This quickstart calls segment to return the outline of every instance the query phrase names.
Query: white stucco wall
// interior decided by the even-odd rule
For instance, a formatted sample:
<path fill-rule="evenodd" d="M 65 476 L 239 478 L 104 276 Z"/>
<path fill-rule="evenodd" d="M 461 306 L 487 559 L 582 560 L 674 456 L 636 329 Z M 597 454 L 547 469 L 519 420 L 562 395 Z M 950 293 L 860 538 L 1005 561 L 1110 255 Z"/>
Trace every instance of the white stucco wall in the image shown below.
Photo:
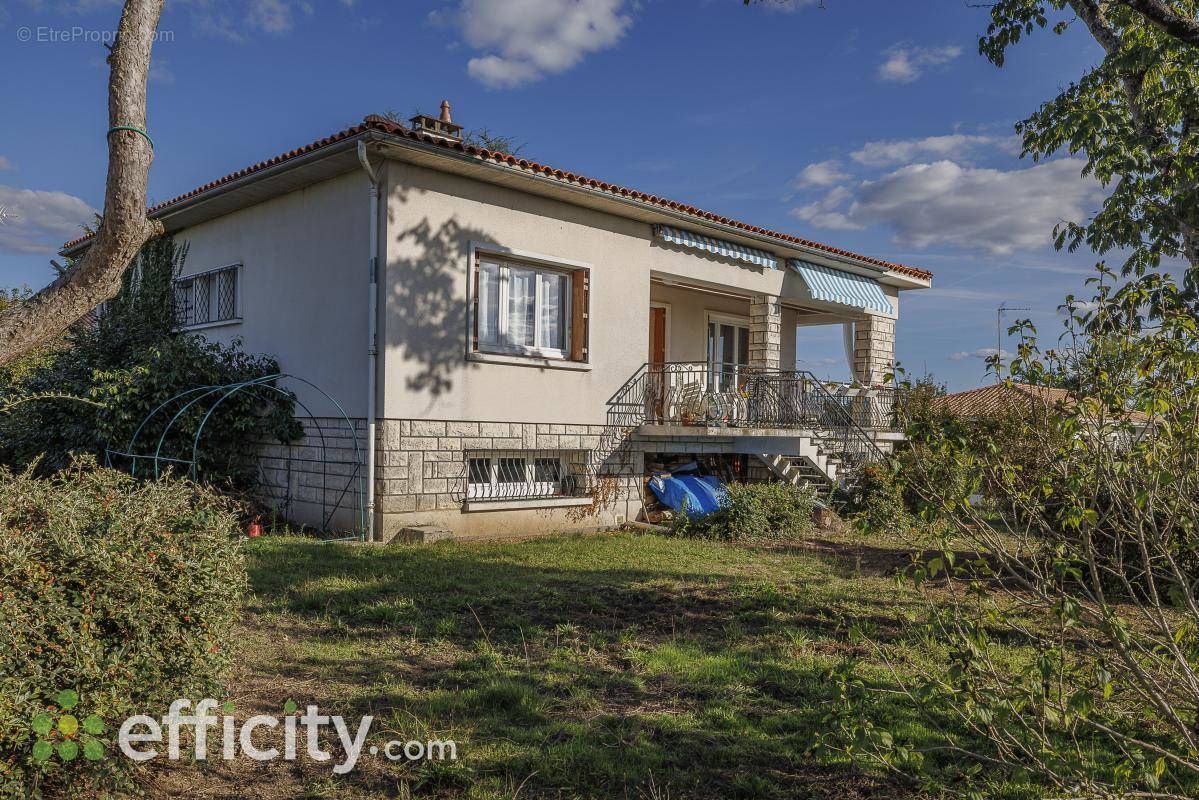
<path fill-rule="evenodd" d="M 748 292 L 807 296 L 798 276 L 741 264 L 663 244 L 653 237 L 652 226 L 565 203 L 392 160 L 385 171 L 389 191 L 384 265 L 382 417 L 598 424 L 604 421 L 605 401 L 646 361 L 651 272 Z M 504 248 L 591 265 L 590 370 L 578 371 L 466 361 L 470 242 L 483 242 Z M 672 314 L 671 360 L 704 360 L 704 309 L 748 312 L 740 301 L 698 294 Z M 785 337 L 784 364 L 794 364 L 794 337 Z M 794 326 L 794 315 L 788 311 L 783 323 Z"/>
<path fill-rule="evenodd" d="M 227 344 L 240 336 L 247 352 L 269 354 L 278 360 L 282 370 L 313 382 L 338 401 L 351 417 L 365 417 L 366 353 L 367 322 L 366 317 L 369 204 L 365 173 L 353 172 L 185 229 L 175 236 L 190 247 L 183 271 L 184 276 L 240 262 L 240 323 L 203 329 L 206 338 Z M 333 416 L 337 410 L 320 394 L 298 383 L 286 383 L 317 416 Z"/>

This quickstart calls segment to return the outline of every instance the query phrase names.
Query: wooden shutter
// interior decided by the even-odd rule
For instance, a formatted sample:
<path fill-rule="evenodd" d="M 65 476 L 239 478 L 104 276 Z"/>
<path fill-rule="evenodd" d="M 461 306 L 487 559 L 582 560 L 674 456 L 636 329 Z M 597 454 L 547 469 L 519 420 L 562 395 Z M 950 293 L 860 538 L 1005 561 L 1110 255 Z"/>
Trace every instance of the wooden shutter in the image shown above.
<path fill-rule="evenodd" d="M 575 361 L 587 361 L 589 356 L 588 348 L 589 330 L 589 270 L 577 270 L 571 274 L 572 303 L 571 338 L 570 358 Z"/>

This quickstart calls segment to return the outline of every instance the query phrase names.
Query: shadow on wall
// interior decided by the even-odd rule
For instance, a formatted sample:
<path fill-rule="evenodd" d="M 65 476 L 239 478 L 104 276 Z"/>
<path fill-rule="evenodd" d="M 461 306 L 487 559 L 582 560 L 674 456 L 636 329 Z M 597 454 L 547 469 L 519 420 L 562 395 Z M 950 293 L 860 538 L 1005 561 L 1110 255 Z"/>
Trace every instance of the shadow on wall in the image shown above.
<path fill-rule="evenodd" d="M 453 374 L 469 366 L 465 359 L 468 313 L 466 297 L 466 266 L 471 241 L 486 241 L 489 237 L 481 229 L 466 227 L 451 219 L 434 229 L 427 219 L 397 234 L 396 241 L 409 256 L 398 259 L 388 265 L 387 315 L 397 331 L 389 335 L 390 344 L 399 344 L 405 362 L 415 362 L 417 370 L 406 378 L 406 387 L 412 391 L 428 394 L 431 402 L 453 388 Z"/>

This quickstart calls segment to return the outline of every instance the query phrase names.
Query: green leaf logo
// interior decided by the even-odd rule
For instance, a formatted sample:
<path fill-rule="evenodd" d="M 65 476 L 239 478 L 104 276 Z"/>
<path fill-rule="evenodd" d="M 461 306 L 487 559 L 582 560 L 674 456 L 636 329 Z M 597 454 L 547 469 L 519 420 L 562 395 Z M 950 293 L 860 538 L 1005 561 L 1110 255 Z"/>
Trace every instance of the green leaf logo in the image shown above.
<path fill-rule="evenodd" d="M 34 732 L 40 736 L 45 736 L 49 734 L 53 726 L 53 720 L 47 713 L 39 713 L 32 721 L 32 728 Z"/>
<path fill-rule="evenodd" d="M 95 761 L 101 760 L 104 756 L 104 747 L 103 743 L 95 739 L 88 739 L 84 744 L 83 750 L 84 756 L 87 760 Z"/>
<path fill-rule="evenodd" d="M 65 710 L 69 710 L 77 705 L 79 698 L 77 693 L 72 689 L 59 691 L 55 697 L 56 703 Z"/>
<path fill-rule="evenodd" d="M 67 740 L 60 743 L 58 747 L 58 753 L 60 757 L 65 763 L 73 760 L 77 757 L 79 749 L 78 744 L 71 740 Z"/>
<path fill-rule="evenodd" d="M 43 740 L 39 740 L 32 746 L 32 757 L 38 761 L 45 761 L 49 759 L 53 752 L 53 746 L 48 742 Z"/>
<path fill-rule="evenodd" d="M 103 733 L 105 728 L 103 721 L 99 716 L 92 714 L 85 718 L 82 724 L 83 730 L 87 733 L 93 735 L 99 735 Z"/>
<path fill-rule="evenodd" d="M 75 716 L 68 714 L 64 714 L 59 720 L 57 727 L 60 732 L 69 737 L 74 735 L 79 730 L 79 722 Z"/>
<path fill-rule="evenodd" d="M 230 714 L 234 712 L 235 706 L 231 700 L 227 700 L 222 704 L 221 708 L 226 714 Z"/>
<path fill-rule="evenodd" d="M 297 710 L 297 705 L 294 700 L 288 699 L 284 704 L 283 708 L 285 713 L 289 715 L 293 713 Z"/>

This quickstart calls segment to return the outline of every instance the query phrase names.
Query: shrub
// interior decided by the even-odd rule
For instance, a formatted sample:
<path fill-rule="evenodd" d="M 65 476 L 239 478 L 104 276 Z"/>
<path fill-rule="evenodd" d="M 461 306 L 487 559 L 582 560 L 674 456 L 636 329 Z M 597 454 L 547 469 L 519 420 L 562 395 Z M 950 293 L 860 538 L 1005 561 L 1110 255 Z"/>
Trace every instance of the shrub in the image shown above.
<path fill-rule="evenodd" d="M 80 322 L 60 341 L 24 361 L 20 369 L 0 368 L 0 461 L 19 469 L 36 462 L 41 475 L 67 466 L 74 454 L 89 453 L 102 458 L 107 447 L 124 451 L 137 428 L 151 411 L 180 392 L 197 387 L 230 384 L 277 373 L 280 366 L 271 358 L 243 353 L 239 342 L 226 346 L 174 330 L 176 312 L 173 282 L 186 257 L 186 250 L 165 237 L 146 244 L 134 265 L 125 274 L 121 291 L 95 320 Z M 206 425 L 197 450 L 197 477 L 237 489 L 253 489 L 258 477 L 255 442 L 298 439 L 302 432 L 294 418 L 294 398 L 268 387 L 240 392 L 221 404 Z M 203 417 L 218 397 L 197 403 L 175 423 L 161 450 L 164 456 L 191 459 L 193 440 Z M 179 402 L 158 415 L 140 435 L 135 451 L 152 453 L 165 425 L 185 403 Z M 4 413 L 5 400 L 49 393 L 57 398 L 19 403 Z"/>
<path fill-rule="evenodd" d="M 0 699 L 0 797 L 57 796 L 69 789 L 72 796 L 99 796 L 128 784 L 133 763 L 116 750 L 115 733 L 124 718 L 139 712 L 160 716 L 173 698 L 214 696 L 228 661 L 228 643 L 246 583 L 234 512 L 225 499 L 190 483 L 168 479 L 143 483 L 83 459 L 47 480 L 0 469 Z M 68 715 L 81 726 L 61 725 Z"/>
<path fill-rule="evenodd" d="M 699 517 L 690 517 L 686 514 L 677 514 L 673 520 L 672 531 L 675 535 L 694 538 L 733 541 L 754 538 L 795 538 L 805 534 L 813 528 L 812 518 L 816 501 L 814 491 L 808 487 L 800 488 L 784 483 L 734 484 L 727 485 L 727 499 L 719 509 Z"/>
<path fill-rule="evenodd" d="M 891 534 L 905 534 L 916 522 L 906 503 L 902 485 L 896 478 L 891 463 L 865 464 L 858 473 L 857 480 L 849 494 L 845 509 L 854 516 L 856 524 L 866 532 L 883 532 Z"/>

